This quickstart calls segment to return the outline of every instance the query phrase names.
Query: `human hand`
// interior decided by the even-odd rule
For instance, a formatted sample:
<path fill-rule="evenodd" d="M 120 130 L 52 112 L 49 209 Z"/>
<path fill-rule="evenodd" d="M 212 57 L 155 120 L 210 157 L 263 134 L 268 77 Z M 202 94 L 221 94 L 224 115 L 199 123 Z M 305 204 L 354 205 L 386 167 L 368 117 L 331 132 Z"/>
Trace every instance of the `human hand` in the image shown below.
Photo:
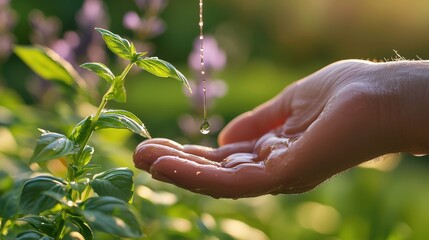
<path fill-rule="evenodd" d="M 426 90 L 421 90 L 422 80 L 429 80 L 420 76 L 428 73 L 427 62 L 418 66 L 410 62 L 378 63 L 356 60 L 347 60 L 334 63 L 284 89 L 279 95 L 253 110 L 239 116 L 226 126 L 219 136 L 220 148 L 210 148 L 194 145 L 182 145 L 167 139 L 152 139 L 144 141 L 135 149 L 134 160 L 136 167 L 149 172 L 153 178 L 174 184 L 191 191 L 216 197 L 235 198 L 256 196 L 265 194 L 296 193 L 308 191 L 335 174 L 368 160 L 389 152 L 406 151 L 422 152 L 428 149 L 418 140 L 419 133 L 411 123 L 403 124 L 404 118 L 413 117 L 416 125 L 421 124 L 421 109 L 415 106 L 416 101 L 426 100 Z M 411 83 L 404 84 L 411 77 Z M 406 93 L 412 91 L 412 98 Z"/>

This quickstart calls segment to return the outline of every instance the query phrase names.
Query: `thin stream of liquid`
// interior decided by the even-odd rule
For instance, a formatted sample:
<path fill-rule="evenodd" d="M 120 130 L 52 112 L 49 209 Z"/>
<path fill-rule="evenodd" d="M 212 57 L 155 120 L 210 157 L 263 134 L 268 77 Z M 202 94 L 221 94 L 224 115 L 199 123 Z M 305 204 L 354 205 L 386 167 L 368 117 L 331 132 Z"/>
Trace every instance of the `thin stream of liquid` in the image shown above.
<path fill-rule="evenodd" d="M 203 88 L 203 121 L 200 127 L 200 132 L 203 134 L 208 134 L 210 131 L 210 127 L 209 123 L 207 119 L 206 94 L 206 79 L 205 75 L 204 54 L 204 42 L 203 25 L 204 25 L 203 18 L 203 0 L 199 0 L 199 26 L 200 32 L 199 36 L 200 44 L 200 57 L 201 69 L 201 73 Z"/>

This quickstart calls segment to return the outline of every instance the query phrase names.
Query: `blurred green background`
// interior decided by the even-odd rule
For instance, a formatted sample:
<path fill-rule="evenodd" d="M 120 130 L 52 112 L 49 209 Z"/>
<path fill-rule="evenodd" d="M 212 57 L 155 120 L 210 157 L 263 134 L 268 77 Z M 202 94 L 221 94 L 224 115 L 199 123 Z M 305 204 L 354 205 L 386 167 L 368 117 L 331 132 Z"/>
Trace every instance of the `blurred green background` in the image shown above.
<path fill-rule="evenodd" d="M 104 167 L 129 166 L 136 171 L 136 206 L 142 214 L 148 239 L 413 239 L 425 239 L 429 234 L 426 224 L 429 215 L 428 158 L 405 155 L 391 155 L 364 167 L 357 167 L 330 180 L 311 192 L 299 195 L 262 196 L 257 198 L 238 200 L 217 200 L 191 193 L 150 179 L 149 175 L 132 167 L 132 150 L 141 139 L 117 131 L 104 131 L 94 136 L 99 161 Z M 320 1 L 262 0 L 205 0 L 205 33 L 214 37 L 227 56 L 227 64 L 212 74 L 213 79 L 222 79 L 227 87 L 226 95 L 214 101 L 208 115 L 221 116 L 220 126 L 243 112 L 249 110 L 271 98 L 289 84 L 335 61 L 348 58 L 388 60 L 397 58 L 395 51 L 406 58 L 429 59 L 429 1 L 421 0 L 407 1 L 403 0 L 357 1 L 325 0 Z M 37 8 L 48 18 L 52 18 L 59 23 L 57 39 L 66 38 L 67 32 L 74 31 L 81 36 L 89 33 L 81 30 L 77 16 L 85 3 L 102 3 L 105 16 L 103 24 L 112 31 L 121 35 L 149 43 L 151 53 L 172 63 L 189 78 L 194 78 L 193 70 L 188 65 L 188 58 L 198 33 L 198 0 L 169 0 L 158 16 L 166 26 L 161 35 L 141 39 L 135 31 L 125 28 L 123 18 L 129 11 L 137 11 L 142 17 L 149 15 L 137 6 L 151 1 L 42 0 L 38 1 L 18 0 L 4 1 L 0 1 L 0 36 L 9 36 L 13 44 L 34 44 L 34 24 L 30 23 L 29 17 Z M 38 133 L 37 128 L 67 131 L 79 120 L 89 107 L 62 95 L 57 86 L 45 86 L 14 54 L 5 52 L 0 61 L 0 172 L 15 179 L 22 178 L 35 170 L 26 166 Z M 216 131 L 207 136 L 184 134 L 178 123 L 179 116 L 189 114 L 198 119 L 200 111 L 182 89 L 177 81 L 154 78 L 145 73 L 136 73 L 127 81 L 128 103 L 109 105 L 132 111 L 143 120 L 153 136 L 170 138 L 185 143 L 204 143 L 215 145 Z M 109 54 L 105 60 L 118 72 L 121 68 L 121 63 Z M 89 56 L 82 54 L 74 57 L 78 64 L 87 61 Z M 0 189 L 7 189 L 8 180 L 1 180 Z M 94 88 L 104 91 L 103 83 L 94 84 Z M 0 40 L 0 47 L 6 49 L 8 45 Z M 11 15 L 3 14 L 7 10 Z"/>

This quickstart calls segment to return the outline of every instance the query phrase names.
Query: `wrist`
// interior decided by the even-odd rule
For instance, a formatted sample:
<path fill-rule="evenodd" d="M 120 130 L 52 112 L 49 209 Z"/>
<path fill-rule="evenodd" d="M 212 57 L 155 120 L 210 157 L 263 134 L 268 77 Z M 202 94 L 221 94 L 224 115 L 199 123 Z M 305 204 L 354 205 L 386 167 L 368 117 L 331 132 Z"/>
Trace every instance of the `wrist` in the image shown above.
<path fill-rule="evenodd" d="M 392 143 L 392 151 L 416 153 L 429 153 L 429 61 L 399 61 L 376 64 L 377 80 L 381 81 L 383 87 L 380 88 L 381 104 L 383 113 L 381 121 L 385 128 L 386 134 Z"/>

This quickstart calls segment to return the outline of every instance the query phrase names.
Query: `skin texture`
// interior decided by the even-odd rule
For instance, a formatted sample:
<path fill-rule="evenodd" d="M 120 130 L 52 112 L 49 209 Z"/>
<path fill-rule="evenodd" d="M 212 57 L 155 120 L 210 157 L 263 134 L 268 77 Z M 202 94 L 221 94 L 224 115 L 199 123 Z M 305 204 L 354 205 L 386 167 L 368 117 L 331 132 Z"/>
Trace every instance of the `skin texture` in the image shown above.
<path fill-rule="evenodd" d="M 429 61 L 403 61 L 379 63 L 357 60 L 343 60 L 332 64 L 288 86 L 274 98 L 258 107 L 237 117 L 225 127 L 218 137 L 220 148 L 210 148 L 194 145 L 182 145 L 167 139 L 153 139 L 147 140 L 138 145 L 134 154 L 135 166 L 150 173 L 154 179 L 174 184 L 184 189 L 218 198 L 238 198 L 281 193 L 301 193 L 312 189 L 332 176 L 359 164 L 387 153 L 400 152 L 425 153 L 429 152 L 429 110 Z"/>

